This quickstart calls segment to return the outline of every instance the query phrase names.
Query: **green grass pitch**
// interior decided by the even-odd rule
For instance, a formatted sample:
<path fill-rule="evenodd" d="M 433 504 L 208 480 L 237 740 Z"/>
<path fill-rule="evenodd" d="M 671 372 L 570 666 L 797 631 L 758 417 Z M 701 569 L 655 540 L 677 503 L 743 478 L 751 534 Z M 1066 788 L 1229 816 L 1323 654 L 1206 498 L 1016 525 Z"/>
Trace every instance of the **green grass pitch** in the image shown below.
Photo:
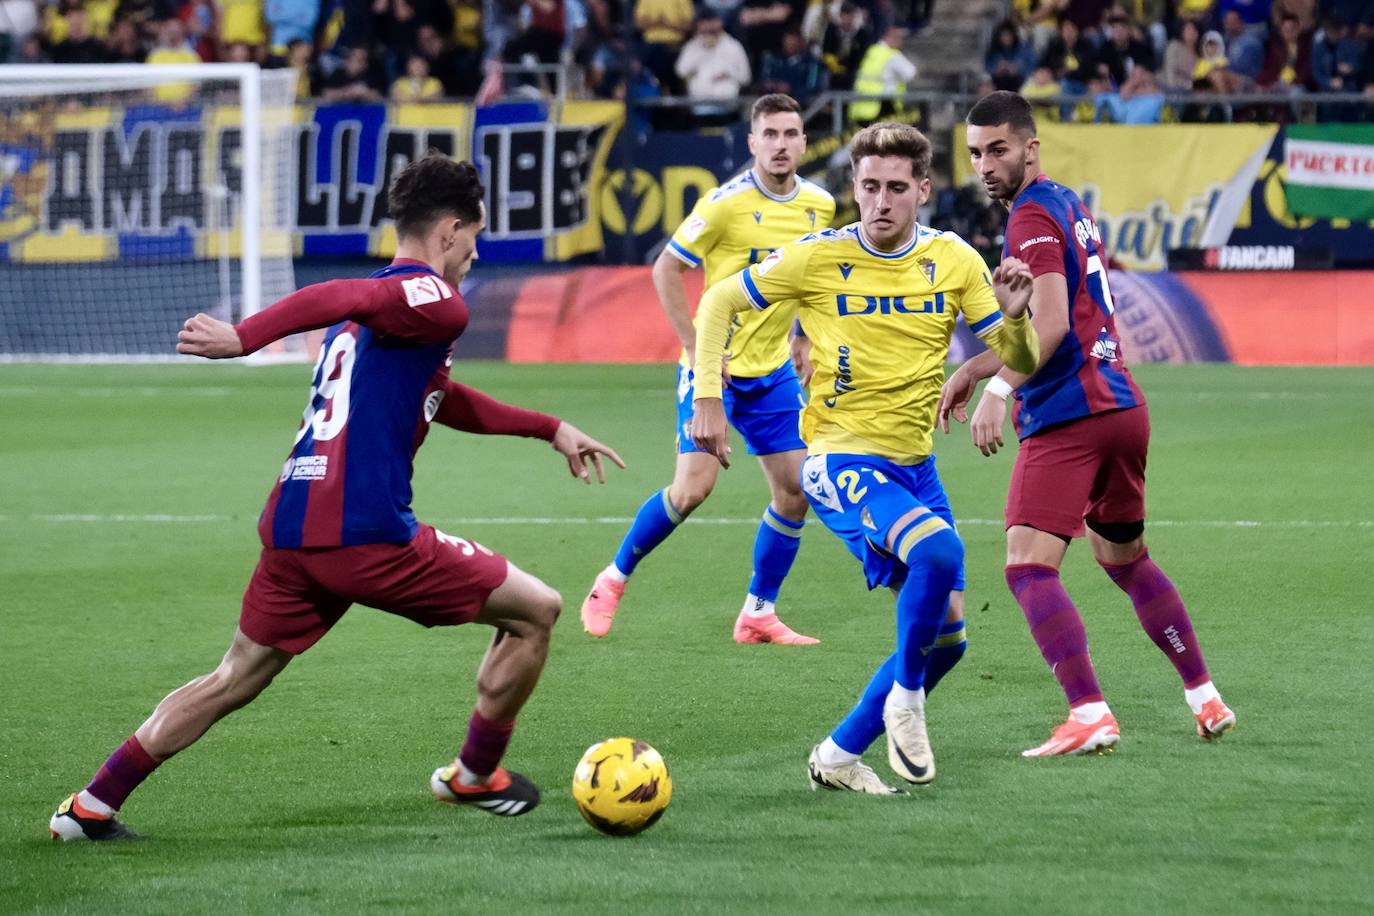
<path fill-rule="evenodd" d="M 766 486 L 741 447 L 710 503 L 640 568 L 611 636 L 598 642 L 581 633 L 576 608 L 643 498 L 671 477 L 673 375 L 667 367 L 522 367 L 460 364 L 454 374 L 504 399 L 558 413 L 620 449 L 631 466 L 603 488 L 581 486 L 544 443 L 433 432 L 416 465 L 415 504 L 420 517 L 495 548 L 562 591 L 566 604 L 544 678 L 522 717 L 506 761 L 544 787 L 542 808 L 509 821 L 435 803 L 426 787 L 429 772 L 455 755 L 474 695 L 474 669 L 490 632 L 478 627 L 433 631 L 358 608 L 259 699 L 160 770 L 126 805 L 124 819 L 149 840 L 114 846 L 51 843 L 46 819 L 169 690 L 214 666 L 227 645 L 257 550 L 253 523 L 292 438 L 307 387 L 304 367 L 0 366 L 0 910 L 8 912 L 893 912 L 1368 912 L 1374 904 L 1371 564 L 1374 557 L 1374 372 L 1150 366 L 1138 372 L 1153 407 L 1149 544 L 1188 602 L 1215 678 L 1239 716 L 1239 729 L 1215 746 L 1198 741 L 1173 670 L 1140 632 L 1128 603 L 1077 544 L 1065 564 L 1065 581 L 1084 612 L 1102 684 L 1123 726 L 1123 746 L 1111 758 L 1020 760 L 1063 715 L 1063 700 L 1002 580 L 1001 511 L 1012 455 L 983 460 L 961 430 L 936 445 L 968 551 L 970 654 L 933 696 L 929 722 L 941 773 L 932 786 L 892 800 L 807 791 L 805 755 L 847 709 L 892 641 L 892 598 L 865 591 L 858 566 L 814 519 L 781 600 L 787 621 L 824 641 L 817 648 L 739 647 L 730 640 Z M 568 792 L 573 766 L 587 744 L 622 733 L 654 743 L 672 767 L 675 800 L 661 823 L 635 840 L 603 838 L 580 821 Z M 887 773 L 880 746 L 868 758 Z"/>

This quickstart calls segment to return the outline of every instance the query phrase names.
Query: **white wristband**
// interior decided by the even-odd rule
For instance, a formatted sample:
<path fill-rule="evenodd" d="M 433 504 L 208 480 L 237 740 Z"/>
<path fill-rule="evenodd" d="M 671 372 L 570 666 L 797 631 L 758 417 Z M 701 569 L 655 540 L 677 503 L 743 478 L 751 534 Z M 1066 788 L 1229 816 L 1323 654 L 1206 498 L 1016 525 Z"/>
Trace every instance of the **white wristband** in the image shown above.
<path fill-rule="evenodd" d="M 999 376 L 993 376 L 987 383 L 984 390 L 984 394 L 994 396 L 1005 401 L 1008 396 L 1013 392 L 1012 386 L 1004 379 Z"/>

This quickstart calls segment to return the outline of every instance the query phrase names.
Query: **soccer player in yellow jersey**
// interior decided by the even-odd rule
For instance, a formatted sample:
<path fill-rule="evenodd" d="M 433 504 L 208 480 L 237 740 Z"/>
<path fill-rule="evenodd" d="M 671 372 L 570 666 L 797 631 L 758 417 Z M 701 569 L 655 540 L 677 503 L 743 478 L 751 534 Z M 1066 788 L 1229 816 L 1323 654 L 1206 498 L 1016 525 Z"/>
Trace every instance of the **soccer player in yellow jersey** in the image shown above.
<path fill-rule="evenodd" d="M 694 441 L 728 467 L 729 453 L 717 366 L 735 313 L 776 308 L 775 303 L 799 299 L 798 316 L 812 342 L 810 399 L 802 414 L 802 434 L 809 452 L 802 469 L 804 491 L 822 522 L 841 538 L 862 563 L 870 589 L 884 584 L 896 591 L 897 649 L 877 670 L 858 705 L 810 757 L 811 787 L 895 794 L 860 757 L 885 729 L 890 767 L 909 783 L 928 783 L 936 772 L 924 717 L 926 674 L 963 562 L 963 550 L 931 455 L 933 426 L 952 332 L 959 313 L 1004 362 L 1028 371 L 1036 365 L 1038 342 L 1026 314 L 1032 280 L 1024 264 L 1008 259 L 990 277 L 979 255 L 959 237 L 916 224 L 916 209 L 929 197 L 930 142 L 907 124 L 878 123 L 856 134 L 850 151 L 860 222 L 835 230 L 825 230 L 779 248 L 761 262 L 707 290 L 698 314 Z"/>
<path fill-rule="evenodd" d="M 684 287 L 684 271 L 704 265 L 709 285 L 763 259 L 776 247 L 828 226 L 835 212 L 832 195 L 796 174 L 806 141 L 798 103 L 787 95 L 763 95 L 753 106 L 748 144 L 756 160 L 750 169 L 703 197 L 674 235 L 653 268 L 654 283 L 664 309 L 684 347 L 677 383 L 678 456 L 672 485 L 650 496 L 639 510 L 612 563 L 599 574 L 580 611 L 585 630 L 598 638 L 608 632 L 629 578 L 640 561 L 708 497 L 715 484 L 720 467 L 712 455 L 696 448 L 688 433 L 692 418 L 695 336 Z M 806 448 L 798 433 L 798 412 L 803 402 L 802 389 L 790 360 L 787 331 L 795 308 L 786 303 L 767 312 L 738 315 L 731 323 L 728 342 L 713 362 L 713 384 L 719 396 L 722 358 L 728 359 L 729 381 L 724 390 L 725 412 L 763 468 L 772 495 L 754 542 L 753 575 L 744 606 L 736 621 L 733 638 L 740 643 L 810 644 L 818 641 L 793 631 L 779 620 L 774 609 L 780 587 L 796 556 L 808 503 L 798 483 Z"/>

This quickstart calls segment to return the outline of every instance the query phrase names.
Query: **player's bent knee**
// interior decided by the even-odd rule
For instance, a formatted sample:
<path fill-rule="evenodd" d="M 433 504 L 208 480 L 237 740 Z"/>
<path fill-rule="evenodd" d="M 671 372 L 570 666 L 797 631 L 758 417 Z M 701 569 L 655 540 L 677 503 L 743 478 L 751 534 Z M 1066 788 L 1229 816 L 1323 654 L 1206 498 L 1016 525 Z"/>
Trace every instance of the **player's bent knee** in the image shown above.
<path fill-rule="evenodd" d="M 713 489 L 713 482 L 701 481 L 689 481 L 679 486 L 675 485 L 670 491 L 669 497 L 673 507 L 681 516 L 687 516 L 707 500 Z"/>

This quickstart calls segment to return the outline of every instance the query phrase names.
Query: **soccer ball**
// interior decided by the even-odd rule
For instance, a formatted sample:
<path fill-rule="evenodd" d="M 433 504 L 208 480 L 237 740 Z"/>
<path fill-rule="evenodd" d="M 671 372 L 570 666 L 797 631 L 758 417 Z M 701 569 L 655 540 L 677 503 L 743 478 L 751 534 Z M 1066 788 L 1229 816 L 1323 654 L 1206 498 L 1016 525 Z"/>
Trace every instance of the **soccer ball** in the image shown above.
<path fill-rule="evenodd" d="M 672 782 L 668 768 L 658 751 L 645 742 L 623 737 L 602 741 L 588 748 L 576 767 L 572 785 L 572 793 L 579 810 L 586 821 L 599 831 L 612 836 L 634 835 L 653 825 L 668 807 L 672 794 Z"/>

